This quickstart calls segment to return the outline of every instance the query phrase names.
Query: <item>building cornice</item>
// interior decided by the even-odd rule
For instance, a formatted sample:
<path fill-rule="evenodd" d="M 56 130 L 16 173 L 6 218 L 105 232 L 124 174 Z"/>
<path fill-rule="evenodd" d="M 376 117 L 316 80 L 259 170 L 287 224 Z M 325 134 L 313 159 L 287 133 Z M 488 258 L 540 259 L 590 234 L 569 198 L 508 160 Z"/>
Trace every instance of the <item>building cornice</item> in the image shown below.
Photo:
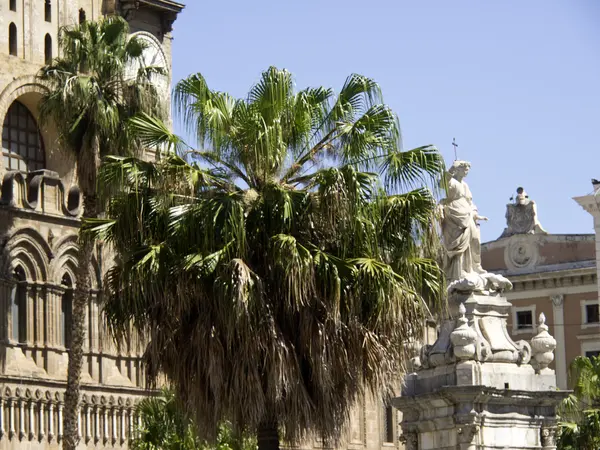
<path fill-rule="evenodd" d="M 121 13 L 125 18 L 127 20 L 131 20 L 134 16 L 135 12 L 142 7 L 153 9 L 161 14 L 162 20 L 162 30 L 163 34 L 171 32 L 173 24 L 176 19 L 178 14 L 184 9 L 185 5 L 171 0 L 121 0 Z"/>
<path fill-rule="evenodd" d="M 532 234 L 520 235 L 516 234 L 508 237 L 501 238 L 491 241 L 486 242 L 481 244 L 482 251 L 490 250 L 498 248 L 504 248 L 507 242 L 511 242 L 511 240 L 520 239 L 528 239 L 532 241 L 549 243 L 576 242 L 582 242 L 595 241 L 595 235 L 592 233 L 579 233 L 577 234 L 538 234 L 536 235 Z"/>
<path fill-rule="evenodd" d="M 577 202 L 583 209 L 594 216 L 600 215 L 600 199 L 596 197 L 594 193 L 583 196 L 573 197 L 573 200 Z"/>
<path fill-rule="evenodd" d="M 517 275 L 508 277 L 513 284 L 513 290 L 506 292 L 506 296 L 510 300 L 517 298 L 526 298 L 547 297 L 558 293 L 575 294 L 597 291 L 597 273 L 595 267 L 568 270 L 557 272 L 537 273 L 533 274 Z"/>
<path fill-rule="evenodd" d="M 179 13 L 185 8 L 184 4 L 169 0 L 138 0 L 140 4 L 144 4 L 161 10 Z"/>

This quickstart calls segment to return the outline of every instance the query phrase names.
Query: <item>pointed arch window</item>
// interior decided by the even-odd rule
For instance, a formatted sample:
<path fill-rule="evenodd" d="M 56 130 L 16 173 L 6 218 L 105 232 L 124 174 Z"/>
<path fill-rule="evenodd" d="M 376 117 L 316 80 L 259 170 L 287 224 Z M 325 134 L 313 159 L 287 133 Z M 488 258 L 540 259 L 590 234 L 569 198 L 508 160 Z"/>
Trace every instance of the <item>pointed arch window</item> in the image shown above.
<path fill-rule="evenodd" d="M 83 24 L 86 20 L 86 13 L 84 9 L 82 7 L 79 11 L 79 24 Z"/>
<path fill-rule="evenodd" d="M 14 23 L 10 23 L 9 28 L 9 54 L 13 56 L 17 56 L 18 55 L 17 44 L 17 28 L 15 24 Z"/>
<path fill-rule="evenodd" d="M 15 283 L 11 293 L 11 306 L 12 328 L 12 334 L 11 338 L 15 341 L 21 343 L 25 343 L 27 339 L 27 297 L 26 278 L 25 273 L 22 267 L 18 266 L 14 272 L 14 281 Z"/>
<path fill-rule="evenodd" d="M 12 11 L 16 11 L 16 0 L 10 0 L 9 3 L 9 9 Z"/>
<path fill-rule="evenodd" d="M 45 0 L 45 8 L 44 12 L 45 16 L 45 21 L 47 22 L 51 22 L 52 20 L 52 13 L 51 0 Z"/>
<path fill-rule="evenodd" d="M 61 283 L 65 290 L 62 296 L 61 303 L 61 321 L 60 325 L 61 335 L 61 345 L 67 349 L 71 347 L 72 339 L 72 322 L 73 284 L 71 278 L 68 274 L 65 274 L 62 279 Z"/>
<path fill-rule="evenodd" d="M 5 170 L 33 171 L 45 168 L 45 156 L 41 134 L 34 117 L 24 105 L 16 100 L 10 107 L 4 119 L 2 134 L 2 146 L 3 166 Z"/>
<path fill-rule="evenodd" d="M 46 34 L 44 42 L 44 46 L 45 52 L 44 50 L 45 58 L 45 63 L 49 65 L 52 61 L 52 38 L 50 34 Z"/>

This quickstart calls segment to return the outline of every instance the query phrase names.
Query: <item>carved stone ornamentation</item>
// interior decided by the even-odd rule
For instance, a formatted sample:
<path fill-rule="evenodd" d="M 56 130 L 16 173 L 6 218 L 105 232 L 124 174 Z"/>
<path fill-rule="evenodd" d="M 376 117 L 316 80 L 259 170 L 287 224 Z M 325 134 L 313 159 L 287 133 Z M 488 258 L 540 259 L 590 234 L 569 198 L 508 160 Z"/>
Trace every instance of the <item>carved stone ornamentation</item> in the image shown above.
<path fill-rule="evenodd" d="M 554 359 L 554 351 L 557 345 L 556 341 L 548 332 L 548 327 L 545 323 L 546 319 L 544 313 L 540 313 L 539 319 L 538 334 L 532 338 L 531 343 L 533 359 L 532 364 L 537 371 L 545 369 Z"/>
<path fill-rule="evenodd" d="M 418 436 L 417 432 L 412 431 L 403 433 L 399 440 L 404 443 L 405 449 L 406 450 L 418 450 Z"/>
<path fill-rule="evenodd" d="M 530 238 L 524 237 L 515 237 L 508 247 L 507 249 L 508 255 L 508 261 L 509 265 L 517 269 L 533 266 L 539 261 L 539 253 L 536 245 Z"/>
<path fill-rule="evenodd" d="M 506 216 L 507 226 L 501 236 L 501 238 L 519 234 L 548 234 L 540 224 L 537 214 L 537 206 L 535 202 L 531 200 L 523 188 L 519 186 L 514 202 L 507 204 L 507 209 Z"/>
<path fill-rule="evenodd" d="M 476 354 L 477 332 L 468 326 L 468 320 L 465 315 L 466 309 L 463 303 L 460 303 L 459 310 L 460 316 L 457 320 L 458 325 L 451 334 L 450 338 L 453 345 L 454 356 L 459 360 L 465 360 L 474 359 Z"/>
<path fill-rule="evenodd" d="M 478 214 L 468 187 L 463 180 L 470 166 L 465 161 L 455 161 L 449 172 L 452 178 L 449 182 L 448 197 L 442 201 L 442 230 L 445 252 L 445 268 L 448 281 L 447 311 L 440 325 L 437 340 L 431 345 L 424 345 L 413 366 L 415 371 L 405 375 L 401 395 L 393 399 L 391 404 L 403 412 L 401 426 L 406 450 L 415 450 L 420 446 L 430 449 L 436 448 L 469 450 L 492 448 L 510 450 L 534 449 L 556 450 L 556 407 L 569 393 L 558 390 L 555 372 L 547 366 L 553 361 L 557 341 L 549 334 L 544 315 L 540 315 L 538 332 L 531 342 L 513 341 L 506 327 L 513 307 L 503 292 L 513 286 L 505 277 L 483 271 L 480 264 L 478 221 L 486 220 Z M 512 268 L 535 263 L 538 247 L 528 247 L 537 237 L 511 237 L 511 245 L 515 244 Z M 517 207 L 533 206 L 522 189 Z M 562 304 L 563 297 L 552 298 L 554 305 Z M 564 285 L 547 287 L 553 289 Z"/>
<path fill-rule="evenodd" d="M 543 448 L 555 448 L 556 444 L 556 438 L 557 428 L 554 426 L 543 426 L 541 429 L 541 444 Z"/>
<path fill-rule="evenodd" d="M 468 444 L 472 443 L 475 437 L 479 431 L 479 425 L 475 424 L 464 424 L 459 427 L 457 432 L 458 436 L 458 439 L 461 444 Z"/>
<path fill-rule="evenodd" d="M 563 306 L 564 300 L 564 295 L 562 294 L 555 294 L 557 295 L 552 295 L 551 298 L 552 302 L 555 307 L 559 307 Z"/>

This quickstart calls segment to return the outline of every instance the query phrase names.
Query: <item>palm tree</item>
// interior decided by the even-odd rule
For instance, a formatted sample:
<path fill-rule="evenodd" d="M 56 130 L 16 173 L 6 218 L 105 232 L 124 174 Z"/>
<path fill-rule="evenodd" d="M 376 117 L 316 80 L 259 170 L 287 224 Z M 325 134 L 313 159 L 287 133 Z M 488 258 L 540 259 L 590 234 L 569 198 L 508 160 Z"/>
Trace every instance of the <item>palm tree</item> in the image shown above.
<path fill-rule="evenodd" d="M 51 122 L 56 125 L 63 145 L 74 153 L 77 161 L 76 172 L 83 199 L 83 218 L 97 217 L 99 210 L 96 188 L 99 163 L 101 155 L 111 153 L 116 154 L 130 152 L 134 144 L 134 139 L 122 125 L 123 121 L 142 110 L 159 113 L 148 77 L 142 77 L 142 71 L 147 75 L 155 69 L 141 70 L 137 80 L 130 80 L 127 74 L 127 64 L 142 54 L 143 44 L 135 38 L 128 39 L 129 31 L 127 23 L 122 18 L 112 17 L 100 22 L 85 22 L 81 25 L 61 29 L 59 43 L 63 55 L 40 70 L 39 79 L 50 88 L 40 102 L 40 116 L 43 122 Z M 77 410 L 79 398 L 79 387 L 83 356 L 85 310 L 90 298 L 90 270 L 94 243 L 89 239 L 80 239 L 75 291 L 73 300 L 72 341 L 69 351 L 68 376 L 65 397 L 64 424 L 64 449 L 74 449 L 77 444 Z"/>
<path fill-rule="evenodd" d="M 200 73 L 178 83 L 174 97 L 186 125 L 198 135 L 199 149 L 193 150 L 159 121 L 144 114 L 131 121 L 131 127 L 145 145 L 164 149 L 157 164 L 120 156 L 107 158 L 101 171 L 102 186 L 113 186 L 106 219 L 85 222 L 90 234 L 110 242 L 119 256 L 119 262 L 108 274 L 103 308 L 112 334 L 124 340 L 132 328 L 148 338 L 146 362 L 150 378 L 165 375 L 197 419 L 202 435 L 214 434 L 221 420 L 230 420 L 235 430 L 256 431 L 260 450 L 279 448 L 279 438 L 294 442 L 310 430 L 329 442 L 336 439 L 358 395 L 365 389 L 386 393 L 406 361 L 406 344 L 419 337 L 428 302 L 434 304 L 442 297 L 442 273 L 430 256 L 436 247 L 434 220 L 435 200 L 426 183 L 435 186 L 444 170 L 443 159 L 432 145 L 401 152 L 397 117 L 382 101 L 379 85 L 365 76 L 350 75 L 338 95 L 324 86 L 294 91 L 291 73 L 271 67 L 243 100 L 209 89 Z"/>
<path fill-rule="evenodd" d="M 593 357 L 589 358 L 580 356 L 574 359 L 570 367 L 570 376 L 573 386 L 573 394 L 566 399 L 561 406 L 559 412 L 562 419 L 561 426 L 561 434 L 558 444 L 559 450 L 597 450 L 600 446 L 600 357 Z"/>

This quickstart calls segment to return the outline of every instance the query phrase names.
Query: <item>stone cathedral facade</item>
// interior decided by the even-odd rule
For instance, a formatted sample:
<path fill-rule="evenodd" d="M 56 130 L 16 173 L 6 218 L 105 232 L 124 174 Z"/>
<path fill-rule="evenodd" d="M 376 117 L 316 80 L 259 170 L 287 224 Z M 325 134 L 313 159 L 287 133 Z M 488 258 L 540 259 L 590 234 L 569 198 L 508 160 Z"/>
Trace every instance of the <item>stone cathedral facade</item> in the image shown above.
<path fill-rule="evenodd" d="M 171 0 L 0 0 L 0 120 L 2 124 L 2 152 L 0 163 L 0 449 L 34 449 L 61 448 L 63 403 L 70 338 L 71 304 L 74 276 L 76 240 L 79 221 L 80 194 L 75 177 L 74 159 L 58 145 L 56 132 L 52 126 L 41 127 L 38 122 L 38 102 L 45 88 L 36 81 L 35 75 L 42 65 L 57 55 L 59 28 L 87 20 L 96 20 L 107 14 L 120 14 L 129 21 L 132 33 L 140 34 L 168 71 L 171 67 L 171 28 L 183 5 Z M 108 337 L 102 324 L 97 302 L 103 274 L 108 263 L 100 251 L 93 263 L 93 297 L 87 312 L 87 332 L 79 429 L 82 448 L 124 448 L 136 423 L 134 406 L 144 394 L 144 374 L 140 362 L 140 351 L 131 343 L 122 347 L 120 353 Z"/>

